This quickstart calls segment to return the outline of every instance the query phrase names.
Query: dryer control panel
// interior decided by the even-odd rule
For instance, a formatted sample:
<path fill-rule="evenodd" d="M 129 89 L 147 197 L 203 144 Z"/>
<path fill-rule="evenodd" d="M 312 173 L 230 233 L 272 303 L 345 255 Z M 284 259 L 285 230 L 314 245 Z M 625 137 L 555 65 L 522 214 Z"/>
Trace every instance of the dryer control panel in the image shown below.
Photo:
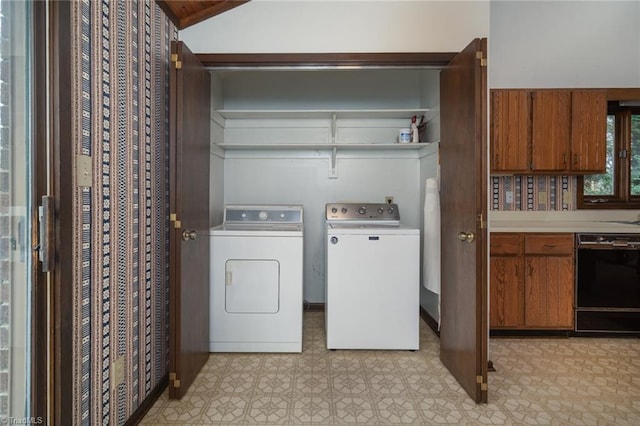
<path fill-rule="evenodd" d="M 285 224 L 302 224 L 303 220 L 303 205 L 226 205 L 224 212 L 224 224 L 247 224 L 262 223 Z"/>
<path fill-rule="evenodd" d="M 400 216 L 397 204 L 389 203 L 328 203 L 326 206 L 326 221 L 333 221 L 400 221 Z"/>

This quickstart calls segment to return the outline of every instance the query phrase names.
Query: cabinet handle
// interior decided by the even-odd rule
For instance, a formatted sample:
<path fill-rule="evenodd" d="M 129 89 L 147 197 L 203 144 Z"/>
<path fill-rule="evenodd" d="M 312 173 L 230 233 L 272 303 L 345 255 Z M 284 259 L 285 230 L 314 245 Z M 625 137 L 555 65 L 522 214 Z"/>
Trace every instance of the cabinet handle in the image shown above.
<path fill-rule="evenodd" d="M 498 248 L 502 246 L 501 244 L 490 244 L 490 247 L 493 248 Z"/>
<path fill-rule="evenodd" d="M 575 167 L 576 166 L 578 165 L 578 154 L 574 154 L 574 159 L 573 163 Z"/>
<path fill-rule="evenodd" d="M 515 266 L 515 275 L 518 279 L 519 277 L 519 268 L 517 264 Z"/>
<path fill-rule="evenodd" d="M 566 153 L 563 153 L 563 161 L 562 161 L 565 166 L 567 164 Z"/>
<path fill-rule="evenodd" d="M 495 157 L 495 164 L 496 166 L 499 165 L 500 161 L 498 160 L 500 159 L 499 154 L 496 154 Z"/>
<path fill-rule="evenodd" d="M 528 266 L 528 275 L 530 278 L 533 274 L 533 269 L 531 263 L 529 263 Z"/>
<path fill-rule="evenodd" d="M 550 248 L 554 248 L 557 246 L 554 244 L 544 244 L 544 247 Z"/>

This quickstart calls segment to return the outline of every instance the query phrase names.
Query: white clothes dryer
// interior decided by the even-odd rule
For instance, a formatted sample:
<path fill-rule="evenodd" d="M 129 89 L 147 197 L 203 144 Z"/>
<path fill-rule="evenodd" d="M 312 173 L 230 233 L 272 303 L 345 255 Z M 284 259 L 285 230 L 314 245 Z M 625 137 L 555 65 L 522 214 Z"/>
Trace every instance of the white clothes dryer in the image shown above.
<path fill-rule="evenodd" d="M 302 352 L 303 282 L 303 207 L 299 205 L 225 205 L 223 224 L 211 229 L 210 308 L 210 338 L 209 347 L 211 352 Z"/>

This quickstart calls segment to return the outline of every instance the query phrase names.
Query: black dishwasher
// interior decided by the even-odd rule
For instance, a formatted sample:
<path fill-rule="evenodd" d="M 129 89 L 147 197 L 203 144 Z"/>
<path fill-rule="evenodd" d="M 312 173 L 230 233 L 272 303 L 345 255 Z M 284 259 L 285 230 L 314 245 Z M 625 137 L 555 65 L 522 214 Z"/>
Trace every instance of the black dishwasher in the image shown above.
<path fill-rule="evenodd" d="M 577 234 L 576 275 L 576 289 L 575 330 L 586 332 L 640 332 L 640 235 L 634 234 Z"/>

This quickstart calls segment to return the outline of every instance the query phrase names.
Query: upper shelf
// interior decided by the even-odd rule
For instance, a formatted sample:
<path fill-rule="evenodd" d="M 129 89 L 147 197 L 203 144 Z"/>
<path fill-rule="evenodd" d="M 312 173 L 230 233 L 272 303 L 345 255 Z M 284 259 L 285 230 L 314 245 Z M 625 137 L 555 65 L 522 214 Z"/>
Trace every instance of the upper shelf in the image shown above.
<path fill-rule="evenodd" d="M 216 111 L 225 119 L 261 119 L 296 118 L 303 119 L 326 118 L 333 118 L 334 114 L 336 119 L 353 118 L 361 119 L 372 118 L 378 118 L 399 119 L 410 118 L 414 115 L 426 115 L 430 110 L 426 108 L 417 108 L 415 109 L 354 109 L 332 110 L 237 110 L 228 110 L 224 109 Z"/>
<path fill-rule="evenodd" d="M 313 144 L 239 144 L 235 143 L 231 144 L 216 144 L 216 146 L 226 150 L 317 150 L 325 150 L 335 148 L 342 150 L 418 150 L 432 145 L 429 143 L 422 143 L 379 143 L 375 144 L 355 143 L 335 143 Z"/>

